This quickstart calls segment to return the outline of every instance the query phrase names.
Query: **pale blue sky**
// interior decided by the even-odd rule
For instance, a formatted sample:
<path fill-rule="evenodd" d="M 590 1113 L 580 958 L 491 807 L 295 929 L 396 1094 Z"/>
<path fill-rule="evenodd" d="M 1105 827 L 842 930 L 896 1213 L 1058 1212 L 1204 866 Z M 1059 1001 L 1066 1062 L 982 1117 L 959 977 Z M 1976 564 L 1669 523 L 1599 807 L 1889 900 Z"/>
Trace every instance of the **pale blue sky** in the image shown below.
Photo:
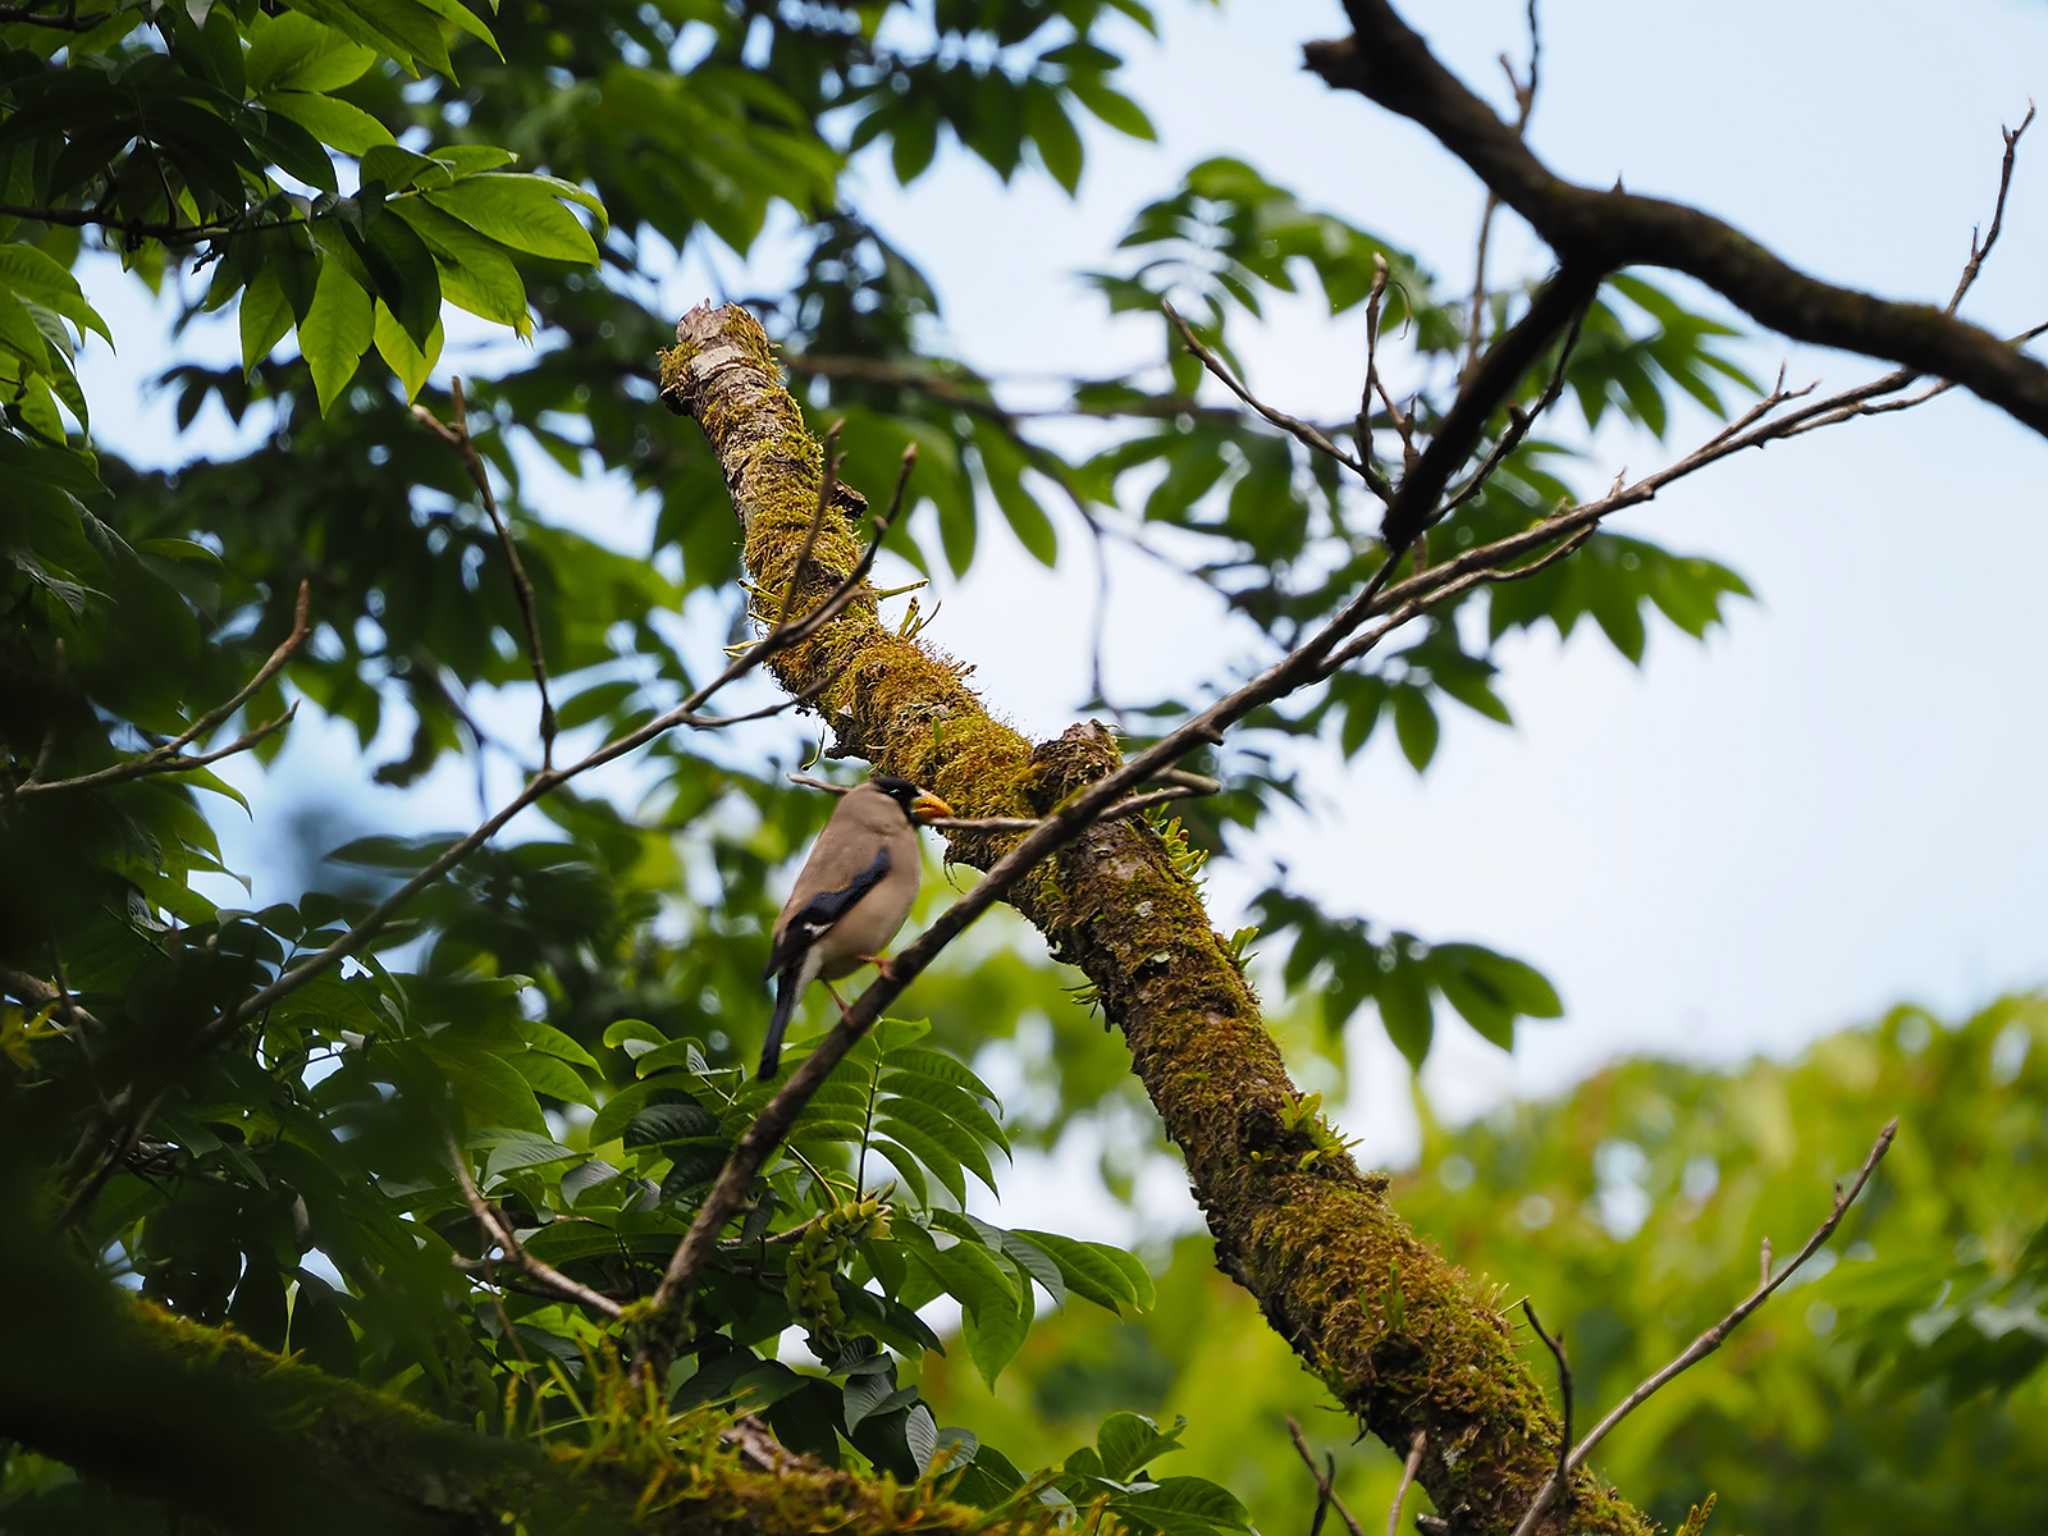
<path fill-rule="evenodd" d="M 1495 945 L 1541 964 L 1564 992 L 1569 1014 L 1505 1057 L 1455 1023 L 1441 1025 L 1426 1084 L 1454 1114 L 1564 1084 L 1615 1055 L 1648 1050 L 1718 1061 L 1782 1051 L 1907 997 L 1953 1011 L 2048 974 L 2048 825 L 2040 789 L 2048 747 L 2039 680 L 2048 566 L 2047 445 L 1959 392 L 1914 413 L 1831 430 L 1713 470 L 1630 517 L 1628 527 L 1734 564 L 1761 594 L 1704 647 L 1660 627 L 1638 672 L 1591 634 L 1510 643 L 1503 686 L 1517 729 L 1450 712 L 1436 768 L 1418 782 L 1384 732 L 1354 764 L 1320 772 L 1313 814 L 1277 820 L 1263 848 L 1331 907 Z M 2029 2 L 1553 4 L 1532 143 L 1563 173 L 1702 202 L 1821 274 L 1900 295 L 1945 298 L 1994 189 L 1999 133 L 2048 82 L 2048 7 Z M 1337 5 L 1241 0 L 1218 11 L 1162 0 L 1164 43 L 1135 45 L 1133 90 L 1162 129 L 1157 148 L 1095 132 L 1078 201 L 1035 179 L 1012 191 L 954 152 L 907 191 L 865 166 L 863 205 L 928 267 L 961 353 L 985 369 L 1096 373 L 1152 354 L 1153 324 L 1109 326 L 1071 272 L 1101 262 L 1131 211 L 1208 153 L 1242 154 L 1275 179 L 1410 248 L 1455 284 L 1468 280 L 1478 186 L 1419 131 L 1300 72 L 1299 43 L 1343 30 Z M 1062 728 L 1085 692 L 1086 581 L 1049 577 L 998 535 L 930 634 L 975 665 L 989 699 L 1033 735 Z M 1112 692 L 1195 691 L 1247 655 L 1244 638 L 1141 565 L 1120 565 L 1110 633 Z M 1301 414 L 1341 416 L 1356 397 L 1362 321 L 1296 301 L 1241 343 L 1256 384 Z M 1967 312 L 2003 331 L 2048 319 L 2048 127 L 2017 175 L 2005 240 Z M 172 454 L 167 407 L 112 407 L 164 358 L 144 308 L 103 281 L 89 285 L 124 343 L 117 361 L 95 346 L 88 381 L 104 440 L 151 458 Z M 1404 7 L 1464 77 L 1499 99 L 1498 52 L 1525 53 L 1519 0 L 1426 7 Z M 1360 1021 L 1357 1091 L 1342 1118 L 1369 1158 L 1395 1159 L 1413 1144 L 1404 1073 L 1376 1029 Z M 251 827 L 226 827 L 231 863 L 260 868 L 284 801 L 335 789 L 337 739 L 301 721 Z M 416 827 L 475 819 L 466 767 L 405 794 L 366 794 L 366 813 Z M 1684 414 L 1668 447 L 1617 434 L 1583 485 L 1654 467 L 1708 430 Z M 1855 358 L 1792 349 L 1791 376 L 1845 385 L 1873 370 Z M 620 502 L 577 492 L 578 519 L 631 542 L 645 522 Z M 1236 927 L 1248 881 L 1219 868 L 1210 881 L 1218 927 Z M 1504 221 L 1495 273 L 1537 261 L 1524 231 Z M 694 270 L 665 285 L 678 309 L 703 296 Z M 1788 351 L 1767 339 L 1746 355 L 1766 375 Z M 186 344 L 224 355 L 233 337 L 198 332 Z M 514 727 L 531 713 L 516 697 L 491 710 Z M 1027 1188 L 1004 1205 L 1012 1223 L 1029 1217 Z M 767 251 L 757 270 L 785 270 L 786 252 Z"/>

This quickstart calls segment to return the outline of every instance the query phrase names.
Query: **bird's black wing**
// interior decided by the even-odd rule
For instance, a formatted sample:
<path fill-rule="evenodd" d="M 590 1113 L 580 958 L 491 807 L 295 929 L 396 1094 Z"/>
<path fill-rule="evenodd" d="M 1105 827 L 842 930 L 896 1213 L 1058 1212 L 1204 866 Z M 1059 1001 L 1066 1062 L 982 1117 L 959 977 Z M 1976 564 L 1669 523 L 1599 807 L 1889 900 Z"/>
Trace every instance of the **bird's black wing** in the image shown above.
<path fill-rule="evenodd" d="M 816 894 L 792 916 L 773 949 L 763 977 L 772 977 L 793 964 L 812 943 L 831 928 L 836 922 L 889 873 L 893 863 L 887 845 L 879 848 L 867 868 L 840 889 Z"/>

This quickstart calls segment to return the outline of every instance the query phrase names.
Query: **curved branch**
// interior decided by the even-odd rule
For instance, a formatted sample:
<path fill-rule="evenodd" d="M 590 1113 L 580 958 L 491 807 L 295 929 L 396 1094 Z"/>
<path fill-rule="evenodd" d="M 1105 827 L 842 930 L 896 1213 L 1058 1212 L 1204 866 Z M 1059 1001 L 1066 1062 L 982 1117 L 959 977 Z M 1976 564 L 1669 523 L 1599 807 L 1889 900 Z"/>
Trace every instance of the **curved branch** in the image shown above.
<path fill-rule="evenodd" d="M 2042 434 L 2048 435 L 2048 369 L 2001 338 L 1934 305 L 1892 301 L 1813 278 L 1716 216 L 1671 200 L 1581 186 L 1554 175 L 1491 108 L 1452 74 L 1385 0 L 1345 0 L 1355 36 L 1305 46 L 1306 67 L 1334 87 L 1354 90 L 1425 128 L 1536 229 L 1562 260 L 1612 272 L 1631 265 L 1659 266 L 1686 273 L 1707 284 L 1761 323 L 1791 338 L 1890 360 L 1958 383 Z"/>

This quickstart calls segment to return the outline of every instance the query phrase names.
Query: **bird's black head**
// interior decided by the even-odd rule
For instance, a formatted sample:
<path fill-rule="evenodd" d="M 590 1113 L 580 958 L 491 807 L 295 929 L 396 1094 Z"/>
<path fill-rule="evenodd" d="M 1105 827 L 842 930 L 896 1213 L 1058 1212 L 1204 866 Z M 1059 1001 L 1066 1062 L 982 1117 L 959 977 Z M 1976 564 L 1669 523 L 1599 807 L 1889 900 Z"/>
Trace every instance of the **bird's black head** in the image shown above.
<path fill-rule="evenodd" d="M 954 813 L 951 807 L 937 796 L 921 789 L 913 782 L 893 775 L 877 774 L 870 779 L 871 785 L 891 797 L 896 802 L 914 826 L 939 817 L 951 817 Z"/>

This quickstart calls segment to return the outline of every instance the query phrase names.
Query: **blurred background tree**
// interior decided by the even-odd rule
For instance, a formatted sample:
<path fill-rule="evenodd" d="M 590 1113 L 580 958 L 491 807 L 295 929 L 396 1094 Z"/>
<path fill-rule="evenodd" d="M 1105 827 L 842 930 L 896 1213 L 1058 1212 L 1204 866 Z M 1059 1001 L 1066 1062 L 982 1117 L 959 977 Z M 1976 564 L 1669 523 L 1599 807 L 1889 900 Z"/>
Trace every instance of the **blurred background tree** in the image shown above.
<path fill-rule="evenodd" d="M 1161 105 L 1131 83 L 1178 17 L 1132 0 L 857 5 L 370 0 L 0 7 L 0 370 L 10 497 L 1 519 L 0 1074 L 10 1195 L 43 1189 L 100 1270 L 164 1306 L 509 1440 L 579 1433 L 595 1369 L 579 1309 L 499 1283 L 437 1137 L 445 1113 L 476 1179 L 542 1255 L 617 1303 L 644 1292 L 756 1098 L 734 1070 L 759 1044 L 766 928 L 825 799 L 786 782 L 816 741 L 791 715 L 716 735 L 682 732 L 548 797 L 406 909 L 371 951 L 265 1009 L 232 1050 L 217 1025 L 300 957 L 319 950 L 540 766 L 641 727 L 717 671 L 750 606 L 718 464 L 655 406 L 654 354 L 707 289 L 764 316 L 817 432 L 838 424 L 842 479 L 879 503 L 914 445 L 908 512 L 881 569 L 892 624 L 1047 568 L 1056 605 L 1029 615 L 1086 667 L 1059 705 L 1107 715 L 1135 745 L 1326 619 L 1382 559 L 1375 505 L 1335 462 L 1218 388 L 1160 310 L 1163 299 L 1242 377 L 1272 313 L 1307 311 L 1357 355 L 1374 309 L 1394 390 L 1316 401 L 1320 431 L 1362 460 L 1432 436 L 1474 346 L 1524 314 L 1541 267 L 1508 230 L 1474 301 L 1468 249 L 1410 250 L 1400 206 L 1369 230 L 1273 163 L 1147 160 L 1081 277 L 1088 326 L 1054 379 L 976 361 L 899 212 L 963 160 L 1008 190 L 1025 241 L 1034 199 L 1155 138 Z M 1395 1204 L 1460 1264 L 1563 1328 L 1584 1409 L 1615 1400 L 1747 1287 L 1759 1235 L 1795 1245 L 1886 1115 L 1907 1126 L 1881 1181 L 1812 1273 L 1601 1451 L 1601 1471 L 1668 1525 L 1713 1489 L 1738 1529 L 2033 1528 L 2048 1243 L 2038 1236 L 2042 1004 L 2021 996 L 1954 1025 L 1904 1011 L 1783 1065 L 1616 1065 L 1559 1098 L 1447 1129 L 1415 1086 L 1420 1145 Z M 728 1263 L 713 1295 L 721 1330 L 687 1362 L 678 1405 L 758 1408 L 787 1445 L 859 1470 L 951 1473 L 959 1497 L 998 1505 L 1127 1411 L 1187 1420 L 1176 1510 L 1121 1497 L 1134 1528 L 1305 1527 L 1316 1500 L 1282 1420 L 1334 1448 L 1355 1432 L 1212 1261 L 1157 1121 L 1077 976 L 1004 917 L 953 949 L 865 1070 L 903 1089 L 888 1146 L 896 1225 L 828 1255 L 841 1310 L 805 1302 L 783 1246 Z M 1448 1049 L 1522 1052 L 1570 999 L 1492 932 L 1439 931 L 1399 908 L 1398 882 L 1336 902 L 1268 852 L 1275 829 L 1339 796 L 1369 753 L 1430 770 L 1470 717 L 1507 722 L 1500 666 L 1539 627 L 1640 664 L 1654 634 L 1703 638 L 1750 588 L 1649 521 L 1536 576 L 1443 606 L 1374 665 L 1259 713 L 1205 764 L 1226 790 L 1182 809 L 1190 876 L 1204 857 L 1297 1075 L 1338 1104 L 1357 1060 L 1416 1069 Z M 1432 536 L 1440 553 L 1484 543 L 1607 486 L 1619 440 L 1664 463 L 1756 397 L 1756 357 L 1709 295 L 1634 272 L 1605 284 L 1559 364 L 1562 404 L 1526 439 L 1494 413 L 1499 468 Z M 7 1528 L 164 1528 L 4 1420 Z M 749 1236 L 840 1207 L 876 1133 L 820 1103 Z M 531 588 L 534 634 L 463 460 L 412 411 L 451 421 L 458 373 L 473 441 Z M 169 434 L 93 385 L 109 336 L 149 359 Z M 1117 661 L 1171 611 L 1225 638 L 1190 664 Z M 25 1275 L 7 1317 L 17 1381 L 61 1365 Z M 1340 1453 L 1340 1490 L 1377 1521 L 1399 1463 L 1367 1445 Z M 551 725 L 536 729 L 535 645 L 550 677 Z M 1101 1495 L 1072 1462 L 1051 1503 Z M 241 743 L 213 772 L 170 759 Z M 729 707 L 776 702 L 755 677 Z"/>

